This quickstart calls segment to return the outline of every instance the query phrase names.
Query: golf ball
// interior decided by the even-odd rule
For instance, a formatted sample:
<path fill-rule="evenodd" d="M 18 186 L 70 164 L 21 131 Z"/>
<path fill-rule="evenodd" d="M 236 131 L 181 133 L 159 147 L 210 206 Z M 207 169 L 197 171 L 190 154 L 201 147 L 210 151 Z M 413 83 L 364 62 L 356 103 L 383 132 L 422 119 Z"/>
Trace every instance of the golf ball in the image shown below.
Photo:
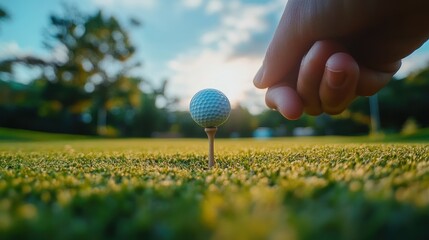
<path fill-rule="evenodd" d="M 230 112 L 231 108 L 230 103 L 228 99 L 221 91 L 214 89 L 203 89 L 194 95 L 190 102 L 190 113 L 193 120 L 198 124 L 203 127 L 207 128 L 212 127 L 216 127 L 224 123 L 228 119 Z"/>

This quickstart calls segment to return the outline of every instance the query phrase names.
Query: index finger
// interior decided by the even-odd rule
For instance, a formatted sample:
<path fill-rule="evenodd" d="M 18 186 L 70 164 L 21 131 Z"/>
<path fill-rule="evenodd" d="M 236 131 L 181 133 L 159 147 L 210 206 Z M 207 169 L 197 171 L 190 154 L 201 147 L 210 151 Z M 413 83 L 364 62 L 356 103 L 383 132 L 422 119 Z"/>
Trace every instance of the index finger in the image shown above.
<path fill-rule="evenodd" d="M 299 25 L 302 12 L 306 8 L 302 5 L 304 1 L 294 1 L 290 0 L 287 4 L 272 40 L 268 47 L 262 67 L 254 79 L 254 85 L 259 88 L 266 88 L 274 85 L 285 79 L 296 79 L 301 60 L 310 47 L 312 43 L 307 35 L 304 32 L 299 30 L 303 27 Z M 289 82 L 289 85 L 293 84 L 293 82 Z"/>

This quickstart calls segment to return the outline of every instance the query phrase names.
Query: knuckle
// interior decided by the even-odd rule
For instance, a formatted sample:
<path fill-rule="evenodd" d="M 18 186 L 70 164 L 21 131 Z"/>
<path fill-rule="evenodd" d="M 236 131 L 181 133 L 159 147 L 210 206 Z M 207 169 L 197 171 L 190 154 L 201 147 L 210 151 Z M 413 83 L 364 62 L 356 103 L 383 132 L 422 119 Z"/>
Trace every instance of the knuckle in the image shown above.
<path fill-rule="evenodd" d="M 324 108 L 324 112 L 330 115 L 337 115 L 342 113 L 345 109 L 346 108 Z"/>
<path fill-rule="evenodd" d="M 322 109 L 320 108 L 307 108 L 309 107 L 305 108 L 304 112 L 309 115 L 312 116 L 317 116 L 323 113 Z"/>

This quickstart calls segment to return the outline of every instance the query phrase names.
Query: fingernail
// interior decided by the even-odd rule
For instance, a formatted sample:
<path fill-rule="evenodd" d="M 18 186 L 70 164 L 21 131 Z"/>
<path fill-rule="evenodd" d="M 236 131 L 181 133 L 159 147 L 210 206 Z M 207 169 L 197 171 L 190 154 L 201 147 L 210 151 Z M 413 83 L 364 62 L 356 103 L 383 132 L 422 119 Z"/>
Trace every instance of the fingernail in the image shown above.
<path fill-rule="evenodd" d="M 261 85 L 264 71 L 263 66 L 261 66 L 255 76 L 253 80 L 253 82 L 256 87 L 260 87 Z"/>
<path fill-rule="evenodd" d="M 328 85 L 332 88 L 340 88 L 345 85 L 346 79 L 346 73 L 343 71 L 337 71 L 327 68 L 326 69 L 327 79 Z"/>

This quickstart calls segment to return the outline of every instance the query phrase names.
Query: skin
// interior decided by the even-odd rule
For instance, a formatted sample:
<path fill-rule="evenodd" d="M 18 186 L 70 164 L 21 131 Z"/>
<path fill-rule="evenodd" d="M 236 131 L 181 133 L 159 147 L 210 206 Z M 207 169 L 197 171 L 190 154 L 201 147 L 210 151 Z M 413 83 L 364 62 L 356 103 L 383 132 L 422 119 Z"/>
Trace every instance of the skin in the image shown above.
<path fill-rule="evenodd" d="M 318 115 L 322 113 L 337 114 L 345 110 L 356 97 L 373 95 L 386 85 L 401 66 L 401 60 L 418 48 L 429 38 L 429 0 L 412 0 L 396 2 L 381 0 L 289 0 L 287 4 L 274 36 L 267 50 L 263 64 L 254 78 L 254 85 L 259 88 L 266 89 L 266 103 L 268 107 L 276 109 L 287 119 L 298 119 L 304 112 L 310 115 Z"/>

